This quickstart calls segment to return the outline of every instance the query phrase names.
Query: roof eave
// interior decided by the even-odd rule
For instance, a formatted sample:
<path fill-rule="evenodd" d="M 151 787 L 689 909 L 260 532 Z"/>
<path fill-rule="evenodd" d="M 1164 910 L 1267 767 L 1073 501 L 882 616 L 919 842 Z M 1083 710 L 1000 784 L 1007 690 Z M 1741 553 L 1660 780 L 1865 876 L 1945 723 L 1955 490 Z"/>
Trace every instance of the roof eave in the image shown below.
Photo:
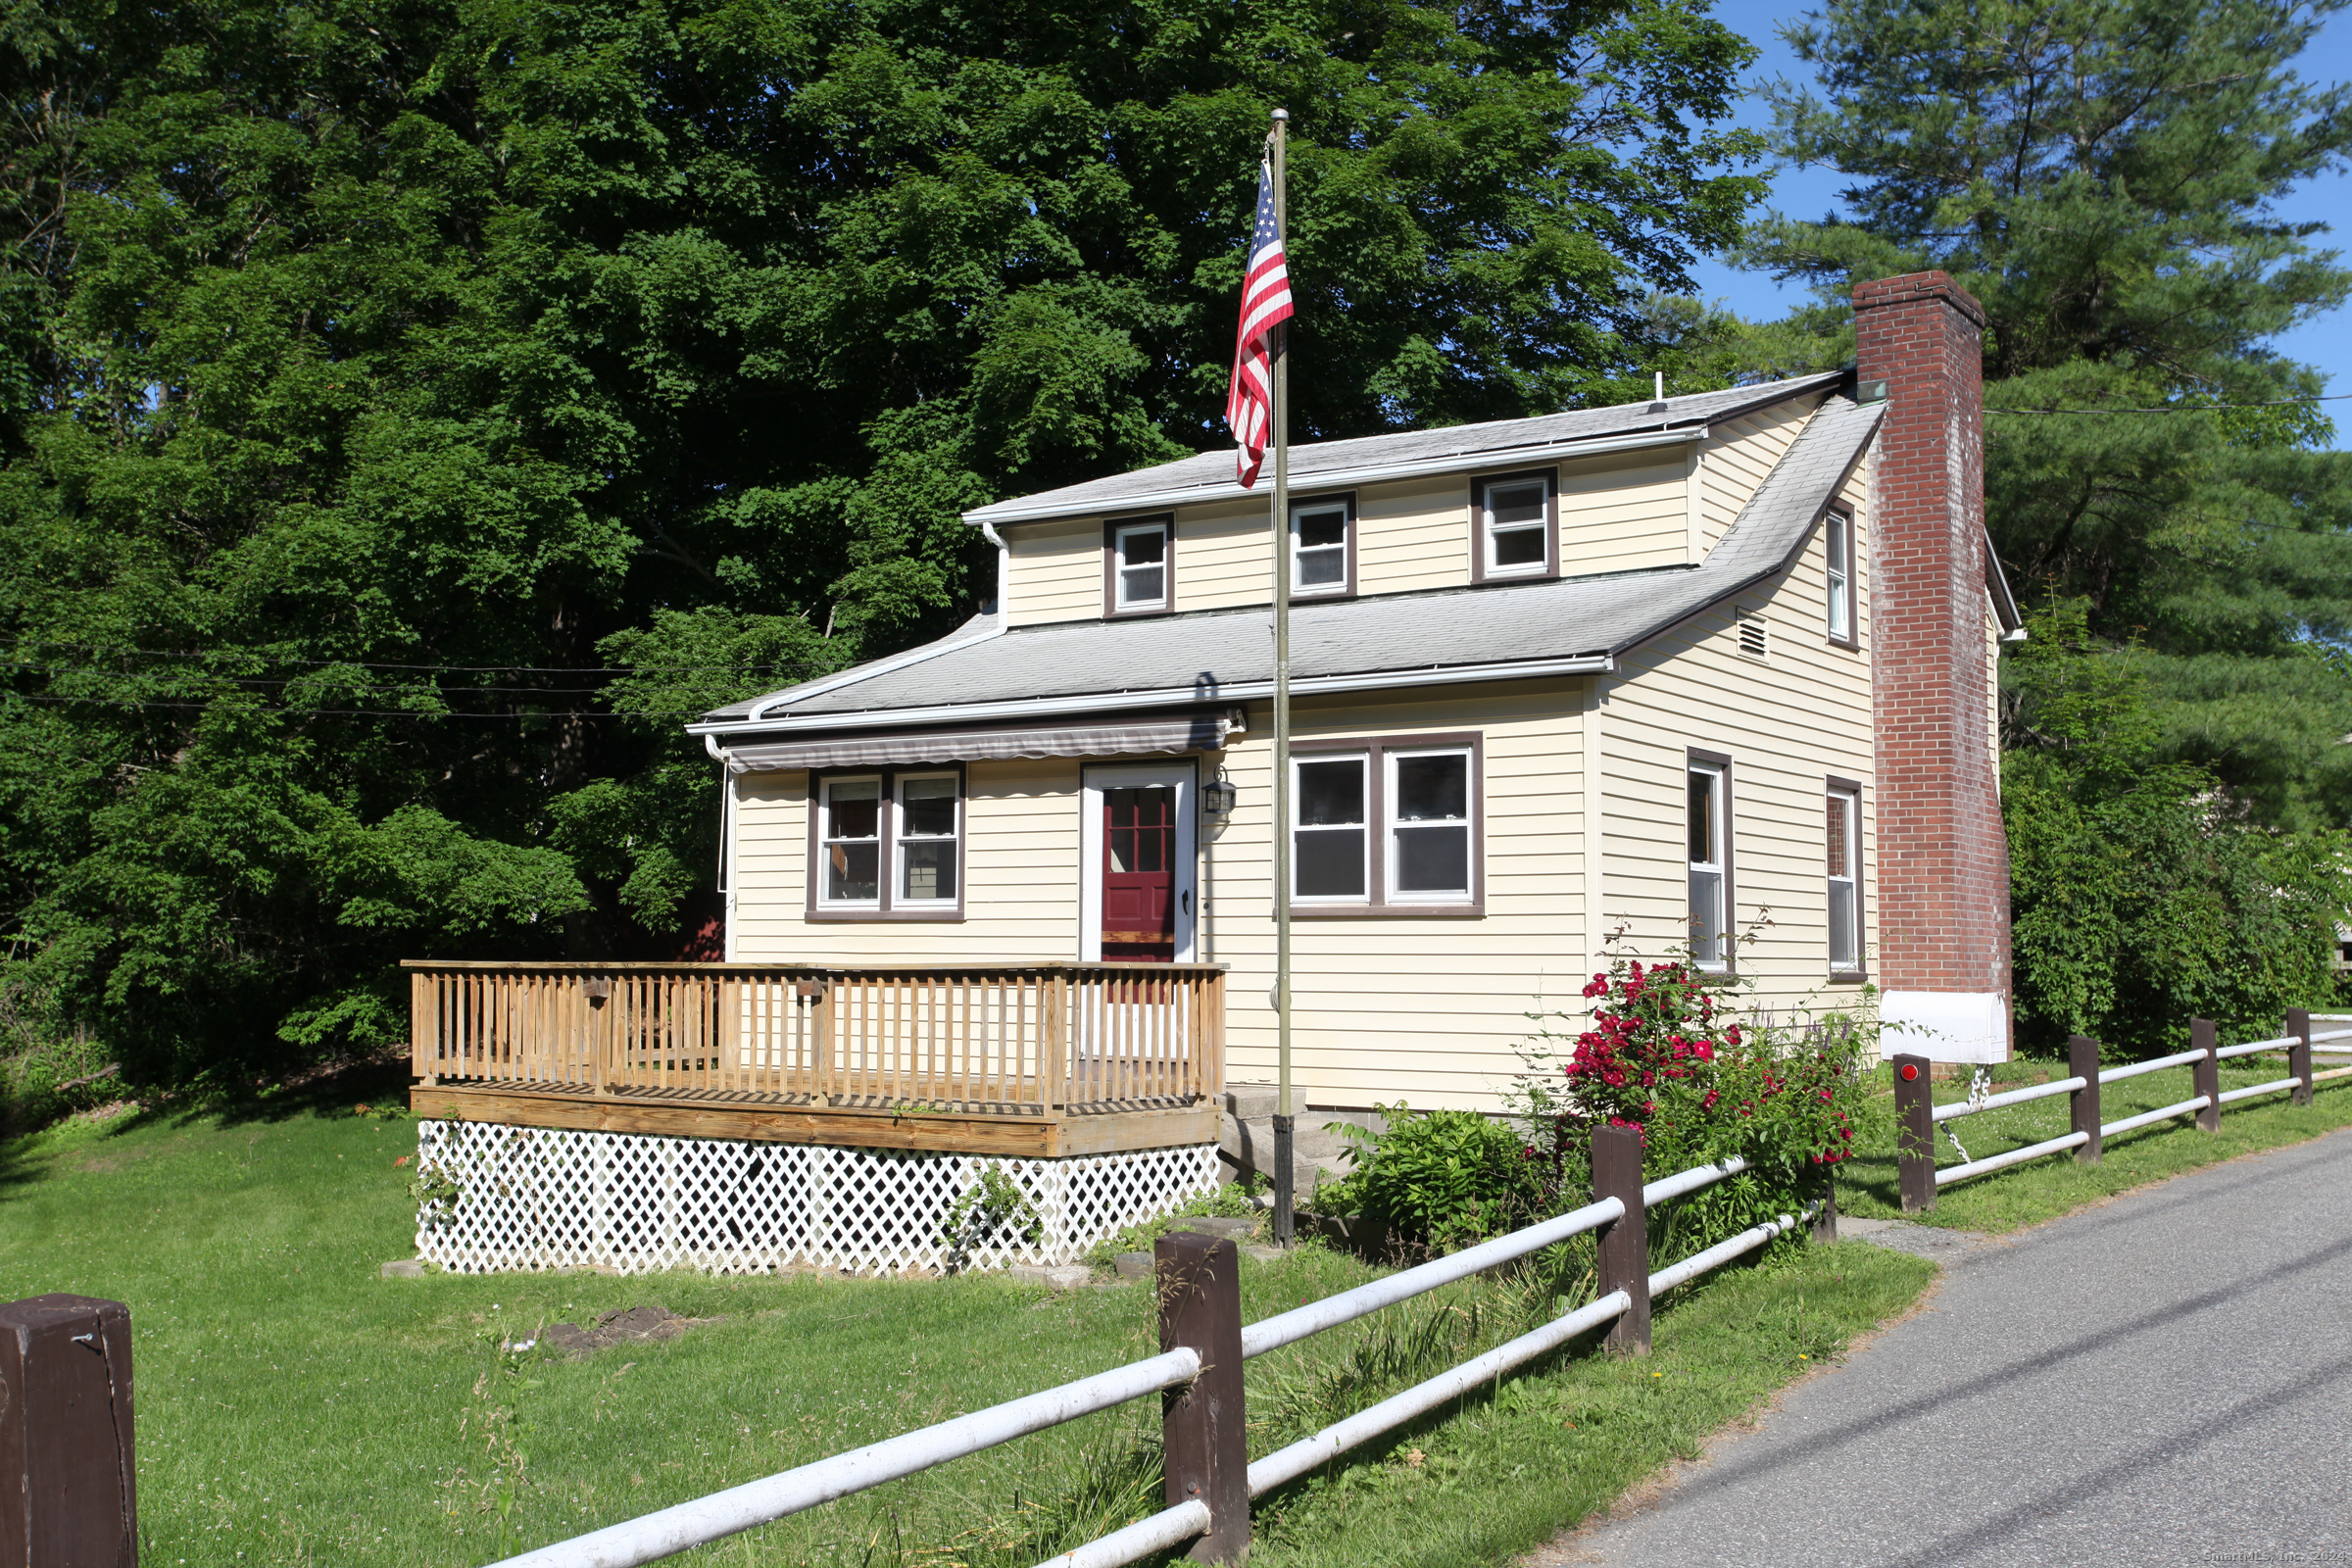
<path fill-rule="evenodd" d="M 1271 678 L 1223 684 L 1204 690 L 1200 686 L 935 705 L 906 709 L 852 710 L 689 724 L 687 733 L 717 737 L 779 734 L 852 726 L 881 728 L 953 721 L 1061 717 L 1080 712 L 1103 712 L 1234 703 L 1271 698 L 1275 687 Z M 1293 677 L 1289 685 L 1294 696 L 1354 692 L 1614 672 L 1615 659 L 1606 652 L 1485 664 L 1460 664 Z"/>
<path fill-rule="evenodd" d="M 1566 458 L 1687 444 L 1706 439 L 1710 427 L 1700 424 L 1619 436 L 1545 443 L 1466 454 L 1298 474 L 1294 482 L 1319 490 L 1478 470 Z M 1000 502 L 962 514 L 962 520 L 970 526 L 999 526 L 1036 521 L 1162 511 L 1170 508 L 1263 498 L 1268 492 L 1230 483 L 1196 485 L 1111 498 L 1099 497 L 1024 507 L 1021 501 Z"/>

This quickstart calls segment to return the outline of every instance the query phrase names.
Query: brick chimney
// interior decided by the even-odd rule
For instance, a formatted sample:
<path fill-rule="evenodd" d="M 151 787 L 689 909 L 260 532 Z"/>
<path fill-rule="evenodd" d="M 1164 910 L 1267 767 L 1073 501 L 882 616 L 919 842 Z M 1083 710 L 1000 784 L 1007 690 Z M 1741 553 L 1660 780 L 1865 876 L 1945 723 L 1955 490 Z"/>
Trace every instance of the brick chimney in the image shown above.
<path fill-rule="evenodd" d="M 1997 790 L 1998 759 L 1991 730 L 1994 678 L 1987 635 L 1987 564 L 1984 521 L 1982 356 L 1983 306 L 1942 271 L 1929 271 L 1865 283 L 1855 290 L 1858 379 L 1885 381 L 1888 410 L 1879 438 L 1869 548 L 1876 721 L 1877 943 L 1883 1019 L 1912 1026 L 1886 1036 L 1885 1050 L 1963 1062 L 2006 1059 L 2010 1041 L 2008 859 Z"/>

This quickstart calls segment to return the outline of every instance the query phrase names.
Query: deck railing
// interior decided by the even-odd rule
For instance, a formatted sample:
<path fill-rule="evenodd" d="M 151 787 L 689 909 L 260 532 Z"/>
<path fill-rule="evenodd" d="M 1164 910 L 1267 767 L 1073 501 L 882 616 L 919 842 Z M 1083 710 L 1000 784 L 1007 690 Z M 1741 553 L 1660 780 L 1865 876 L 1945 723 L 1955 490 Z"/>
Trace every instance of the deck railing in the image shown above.
<path fill-rule="evenodd" d="M 1064 963 L 847 967 L 741 964 L 517 964 L 411 960 L 413 1071 L 428 1082 L 513 1088 L 598 1098 L 699 1099 L 834 1106 L 919 1104 L 1040 1116 L 1117 1106 L 1193 1103 L 1223 1089 L 1223 967 L 1209 964 Z"/>

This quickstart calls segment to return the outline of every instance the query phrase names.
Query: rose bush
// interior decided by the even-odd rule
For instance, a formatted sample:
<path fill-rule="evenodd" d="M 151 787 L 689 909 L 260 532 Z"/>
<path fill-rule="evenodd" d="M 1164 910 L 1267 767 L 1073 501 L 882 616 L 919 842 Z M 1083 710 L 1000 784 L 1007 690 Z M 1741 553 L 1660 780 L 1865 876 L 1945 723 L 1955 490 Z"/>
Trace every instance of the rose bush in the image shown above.
<path fill-rule="evenodd" d="M 1541 1027 L 1529 1051 L 1515 1108 L 1531 1161 L 1542 1171 L 1551 1208 L 1562 1209 L 1590 1200 L 1590 1134 L 1596 1126 L 1628 1127 L 1642 1136 L 1644 1170 L 1651 1179 L 1738 1154 L 1749 1169 L 1652 1215 L 1653 1242 L 1697 1235 L 1711 1240 L 1814 1200 L 1829 1189 L 1831 1169 L 1849 1156 L 1866 1104 L 1861 1077 L 1874 1033 L 1867 1017 L 1842 1011 L 1784 1018 L 1737 1005 L 1738 979 L 1676 958 L 1651 964 L 1621 956 L 1585 987 L 1591 1021 L 1572 1035 Z"/>

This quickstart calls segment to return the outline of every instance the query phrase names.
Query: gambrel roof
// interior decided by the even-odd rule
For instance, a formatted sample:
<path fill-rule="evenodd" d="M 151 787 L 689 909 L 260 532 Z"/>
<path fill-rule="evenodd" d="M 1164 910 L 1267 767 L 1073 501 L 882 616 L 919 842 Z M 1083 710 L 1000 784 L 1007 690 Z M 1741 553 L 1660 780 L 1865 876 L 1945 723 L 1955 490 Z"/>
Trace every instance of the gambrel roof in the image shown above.
<path fill-rule="evenodd" d="M 1702 564 L 1521 583 L 1451 587 L 1294 605 L 1291 614 L 1292 687 L 1299 695 L 1607 670 L 1617 656 L 1785 569 L 1795 559 L 1868 447 L 1886 409 L 1833 394 L 1825 400 Z M 1004 629 L 1001 609 L 925 647 L 714 710 L 691 728 L 717 736 L 1200 706 L 1264 698 L 1272 689 L 1271 607 L 1258 606 L 1128 620 L 1076 620 Z M 1624 433 L 1625 410 L 1600 410 L 1505 423 L 1547 428 L 1543 442 L 1510 442 L 1499 425 L 1465 427 L 1490 432 L 1487 445 L 1448 449 L 1477 452 L 1481 466 L 1557 441 L 1561 421 L 1587 420 L 1594 438 Z M 1126 483 L 1132 496 L 1170 472 L 1214 461 L 1230 476 L 1231 454 L 1218 453 L 1049 494 L 1059 498 L 1087 492 L 1092 513 L 1112 505 L 1102 488 Z M 1701 403 L 1715 419 L 1761 406 L 1754 388 L 1670 400 L 1673 418 Z M 1325 445 L 1360 449 L 1462 436 L 1458 428 Z M 1819 392 L 1837 377 L 1778 383 L 1773 402 Z M 1644 411 L 1644 428 L 1657 428 L 1660 416 Z"/>

